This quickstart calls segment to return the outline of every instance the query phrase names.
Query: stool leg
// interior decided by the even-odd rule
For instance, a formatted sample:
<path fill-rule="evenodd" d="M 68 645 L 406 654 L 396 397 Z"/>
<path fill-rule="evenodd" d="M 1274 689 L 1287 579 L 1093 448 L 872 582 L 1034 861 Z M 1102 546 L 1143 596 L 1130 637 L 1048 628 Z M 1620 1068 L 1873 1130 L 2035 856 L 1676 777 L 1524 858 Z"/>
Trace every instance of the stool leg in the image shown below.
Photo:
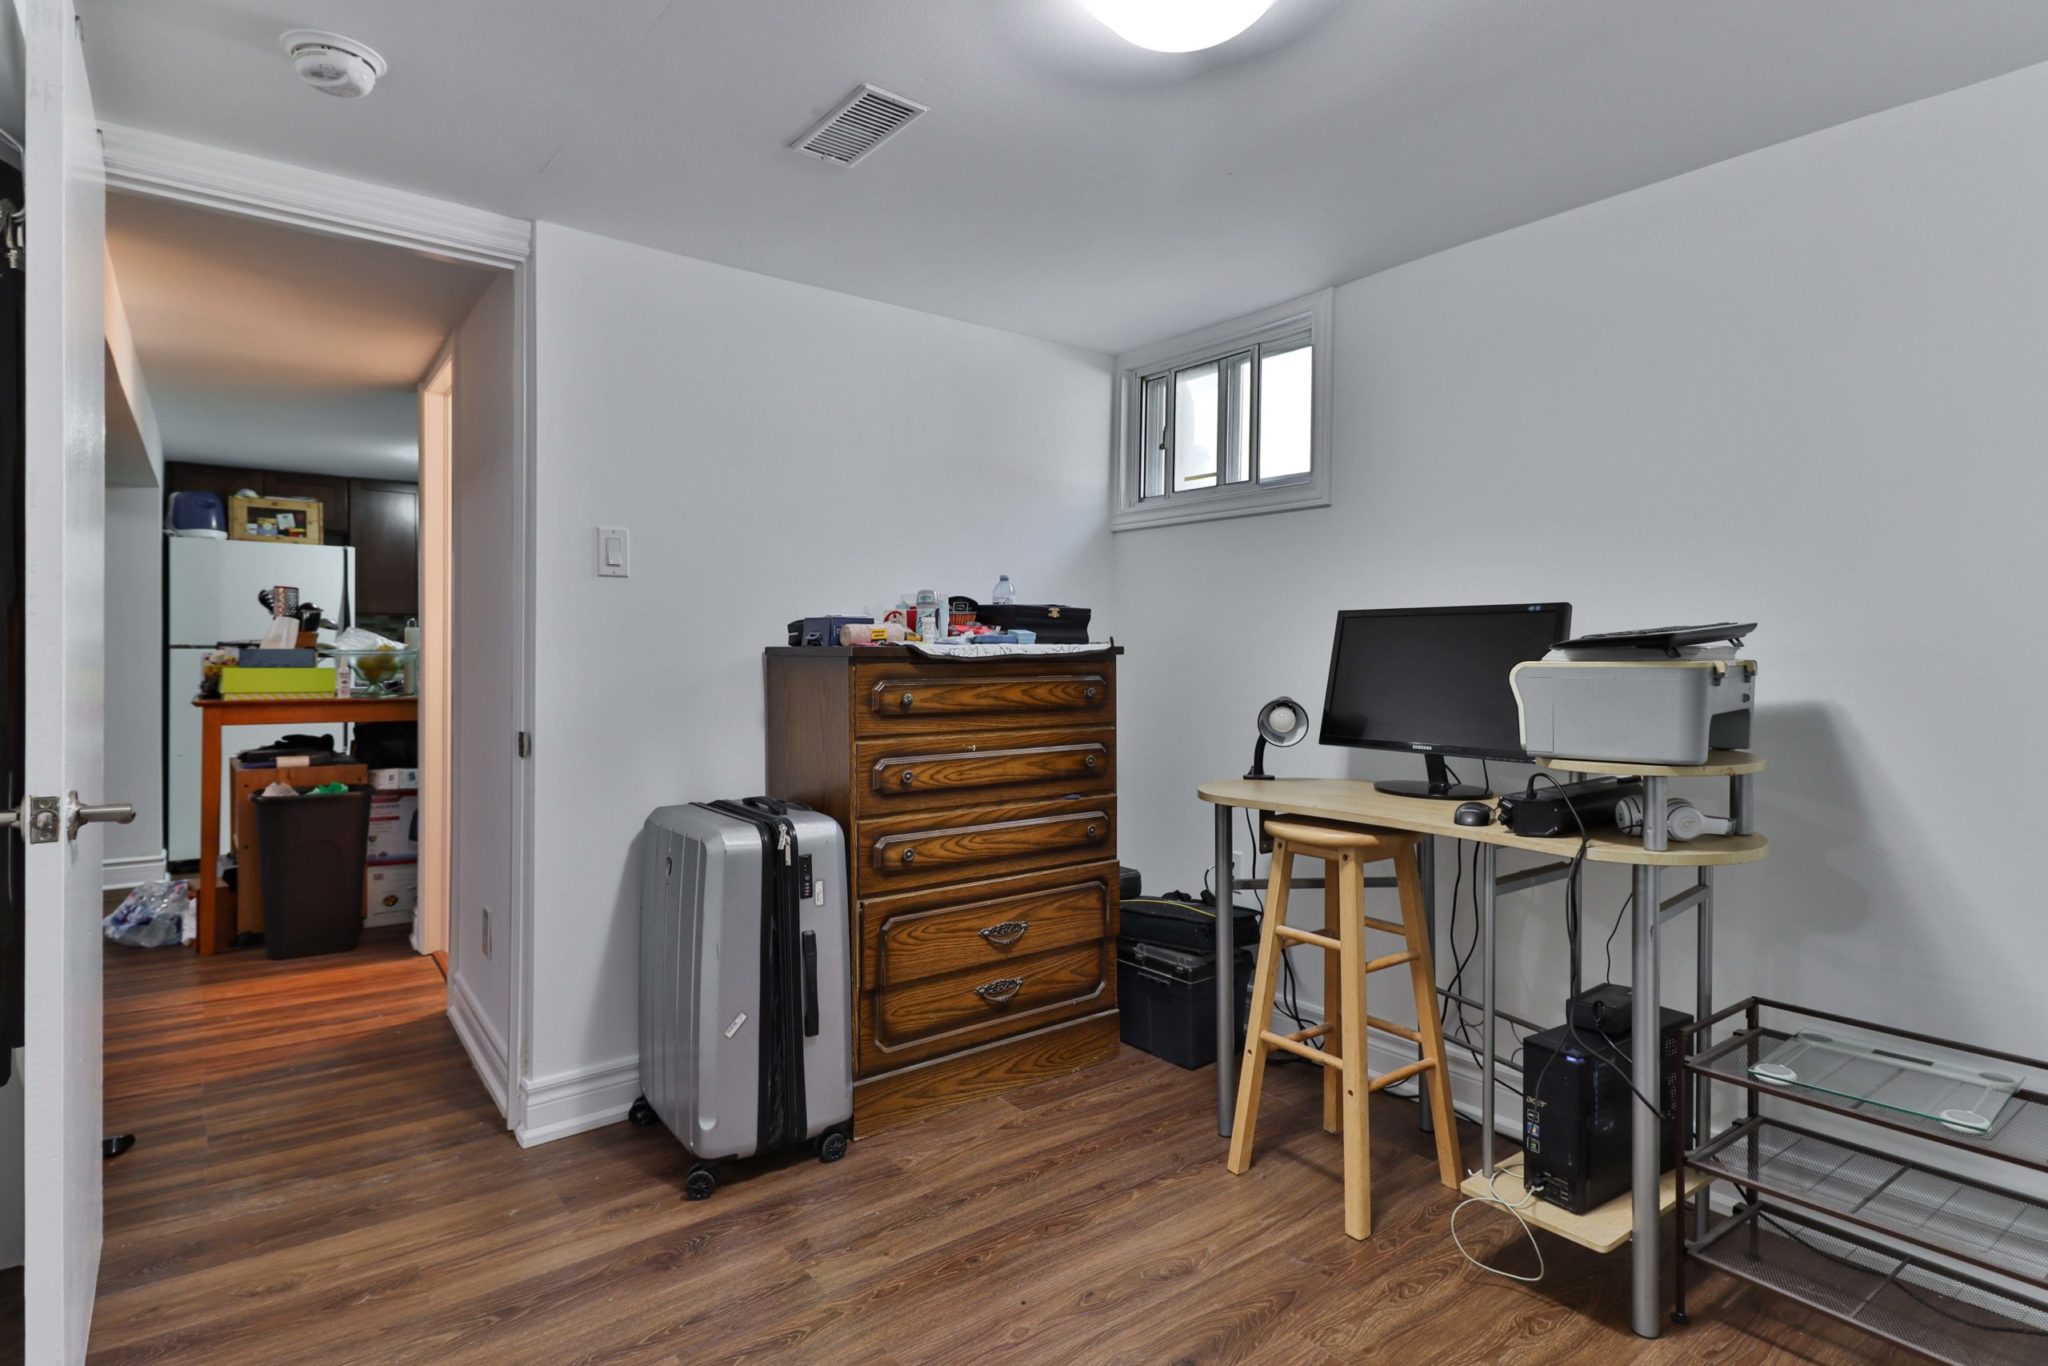
<path fill-rule="evenodd" d="M 1371 1231 L 1367 1057 L 1364 1041 L 1366 998 L 1362 868 L 1354 854 L 1347 850 L 1335 865 L 1326 865 L 1340 882 L 1339 896 L 1343 1067 L 1342 1128 L 1344 1163 L 1345 1232 L 1352 1238 L 1364 1240 Z"/>
<path fill-rule="evenodd" d="M 1435 977 L 1422 892 L 1417 848 L 1412 848 L 1394 861 L 1407 947 L 1415 956 L 1410 965 L 1418 1023 L 1424 1055 L 1435 1063 L 1420 1076 L 1432 1118 L 1442 1184 L 1454 1190 L 1460 1188 L 1462 1159 L 1445 1047 L 1437 1005 Z"/>
<path fill-rule="evenodd" d="M 1264 1071 L 1270 1047 L 1261 1036 L 1270 1026 L 1280 968 L 1279 956 L 1284 950 L 1276 928 L 1284 921 L 1287 908 L 1292 856 L 1284 840 L 1274 841 L 1267 901 L 1262 925 L 1245 1046 L 1239 1074 L 1238 1091 L 1227 1169 L 1234 1174 L 1242 1174 L 1250 1166 Z M 1219 914 L 1229 914 L 1232 902 L 1228 896 L 1218 895 Z M 1218 873 L 1218 883 L 1227 881 L 1228 871 Z"/>
<path fill-rule="evenodd" d="M 1342 1028 L 1345 1018 L 1342 996 L 1344 966 L 1341 953 L 1323 952 L 1324 986 L 1323 992 L 1325 1033 L 1321 1042 L 1326 1056 L 1344 1056 Z M 1323 1071 L 1323 1129 L 1332 1135 L 1340 1132 L 1342 1078 L 1337 1068 L 1325 1067 Z M 1325 914 L 1323 933 L 1332 938 L 1340 938 L 1342 917 L 1341 900 L 1333 880 L 1339 876 L 1339 865 L 1334 861 L 1325 860 L 1324 897 Z"/>

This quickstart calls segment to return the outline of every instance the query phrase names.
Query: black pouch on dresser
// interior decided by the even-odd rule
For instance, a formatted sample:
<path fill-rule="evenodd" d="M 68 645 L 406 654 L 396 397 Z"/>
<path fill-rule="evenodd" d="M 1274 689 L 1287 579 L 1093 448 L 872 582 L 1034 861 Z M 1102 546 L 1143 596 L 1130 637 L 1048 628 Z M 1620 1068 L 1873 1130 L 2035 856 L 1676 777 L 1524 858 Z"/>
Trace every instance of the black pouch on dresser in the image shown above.
<path fill-rule="evenodd" d="M 979 607 L 977 620 L 1002 631 L 1022 628 L 1034 632 L 1038 642 L 1052 644 L 1083 644 L 1089 641 L 1090 609 L 1060 605 L 984 604 Z"/>

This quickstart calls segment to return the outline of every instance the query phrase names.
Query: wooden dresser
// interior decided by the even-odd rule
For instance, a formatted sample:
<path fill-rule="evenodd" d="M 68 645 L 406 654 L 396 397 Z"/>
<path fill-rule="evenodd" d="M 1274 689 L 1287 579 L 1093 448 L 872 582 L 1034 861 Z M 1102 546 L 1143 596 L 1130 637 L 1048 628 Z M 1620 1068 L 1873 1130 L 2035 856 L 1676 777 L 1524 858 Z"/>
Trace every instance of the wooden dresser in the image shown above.
<path fill-rule="evenodd" d="M 848 833 L 854 946 L 856 1131 L 870 1133 L 964 1101 L 1107 1059 L 1119 1048 L 1115 962 L 1118 901 L 1115 652 L 993 661 L 941 661 L 885 647 L 772 648 L 766 652 L 767 791 L 831 814 Z"/>

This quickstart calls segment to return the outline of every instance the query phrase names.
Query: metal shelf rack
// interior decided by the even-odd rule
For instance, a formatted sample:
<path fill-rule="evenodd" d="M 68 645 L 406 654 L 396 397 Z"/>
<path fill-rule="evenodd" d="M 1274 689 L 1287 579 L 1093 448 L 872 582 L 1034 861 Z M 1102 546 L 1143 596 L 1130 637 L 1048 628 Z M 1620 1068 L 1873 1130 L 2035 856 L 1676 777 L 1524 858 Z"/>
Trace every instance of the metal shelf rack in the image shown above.
<path fill-rule="evenodd" d="M 1747 1096 L 1740 1117 L 1688 1149 L 1682 1137 L 1676 1154 L 1678 1180 L 1701 1179 L 1693 1198 L 1690 1236 L 1681 1221 L 1674 1269 L 1677 1322 L 1684 1322 L 1688 1259 L 1789 1297 L 1930 1358 L 1959 1362 L 2038 1362 L 2048 1356 L 2048 1180 L 2007 1182 L 2027 1171 L 2048 1174 L 2048 1095 L 2021 1084 L 1983 1133 L 1972 1133 L 1871 1100 L 1761 1080 L 1750 1071 L 1810 1020 L 1847 1028 L 1906 1050 L 1920 1045 L 2048 1078 L 2048 1063 L 1756 997 L 1724 1009 L 1689 1029 L 1681 1046 L 1678 1133 L 1687 1135 L 1686 1107 L 1705 1115 L 1704 1098 L 1714 1084 L 1739 1088 Z M 1740 1196 L 1730 1216 L 1714 1220 L 1710 1193 L 1724 1181 Z M 1713 1035 L 1740 1016 L 1740 1027 L 1718 1042 Z"/>

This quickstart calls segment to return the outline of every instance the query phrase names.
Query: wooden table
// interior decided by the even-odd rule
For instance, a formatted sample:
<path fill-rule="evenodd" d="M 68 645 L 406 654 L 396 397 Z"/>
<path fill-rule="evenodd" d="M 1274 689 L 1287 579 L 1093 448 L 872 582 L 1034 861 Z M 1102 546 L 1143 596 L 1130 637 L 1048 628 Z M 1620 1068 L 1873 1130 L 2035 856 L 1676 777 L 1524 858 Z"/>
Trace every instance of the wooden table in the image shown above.
<path fill-rule="evenodd" d="M 1631 1024 L 1634 1038 L 1655 1038 L 1660 1017 L 1658 935 L 1664 921 L 1690 910 L 1698 938 L 1695 1019 L 1712 1014 L 1713 869 L 1764 859 L 1769 842 L 1755 831 L 1754 776 L 1765 763 L 1752 753 L 1715 751 L 1704 766 L 1676 767 L 1555 758 L 1543 766 L 1566 772 L 1639 775 L 1644 781 L 1645 829 L 1638 837 L 1611 828 L 1595 831 L 1587 841 L 1585 861 L 1631 867 L 1634 983 Z M 1499 825 L 1459 826 L 1453 818 L 1458 802 L 1381 793 L 1369 781 L 1273 779 L 1224 781 L 1200 786 L 1197 794 L 1215 809 L 1215 868 L 1233 869 L 1233 822 L 1239 809 L 1314 817 L 1356 825 L 1384 827 L 1480 843 L 1478 954 L 1481 1025 L 1481 1170 L 1467 1184 L 1468 1194 L 1482 1193 L 1495 1172 L 1496 978 L 1494 922 L 1498 898 L 1567 878 L 1581 841 L 1577 835 L 1544 839 L 1516 835 Z M 1632 1240 L 1632 1326 L 1641 1337 L 1656 1337 L 1659 1329 L 1657 1274 L 1659 1218 L 1677 1199 L 1673 1183 L 1662 1181 L 1658 1119 L 1646 1106 L 1632 1105 L 1632 1176 L 1623 1236 L 1595 1215 L 1575 1216 L 1538 1202 L 1524 1217 L 1600 1251 Z M 1724 779 L 1735 833 L 1673 844 L 1667 839 L 1666 800 L 1671 778 Z M 1236 1087 L 1235 974 L 1220 966 L 1216 976 L 1218 1035 L 1218 1131 L 1230 1134 Z M 1632 1056 L 1633 1084 L 1642 1096 L 1660 1091 L 1658 1049 L 1636 1049 Z M 1499 875 L 1495 859 L 1502 848 L 1549 856 L 1537 866 Z M 1660 874 L 1673 868 L 1693 871 L 1695 883 L 1667 899 L 1660 898 Z M 1217 916 L 1217 963 L 1234 962 L 1233 916 Z M 1218 880 L 1233 891 L 1263 885 L 1224 874 Z M 1696 1111 L 1704 1132 L 1709 1115 L 1704 1087 Z"/>
<path fill-rule="evenodd" d="M 203 722 L 200 807 L 201 839 L 198 915 L 195 943 L 200 954 L 211 955 L 231 946 L 236 931 L 233 922 L 218 913 L 221 790 L 223 760 L 222 731 L 228 727 L 339 723 L 418 722 L 418 697 L 351 697 L 257 694 L 225 698 L 195 698 L 193 704 L 201 710 Z"/>

